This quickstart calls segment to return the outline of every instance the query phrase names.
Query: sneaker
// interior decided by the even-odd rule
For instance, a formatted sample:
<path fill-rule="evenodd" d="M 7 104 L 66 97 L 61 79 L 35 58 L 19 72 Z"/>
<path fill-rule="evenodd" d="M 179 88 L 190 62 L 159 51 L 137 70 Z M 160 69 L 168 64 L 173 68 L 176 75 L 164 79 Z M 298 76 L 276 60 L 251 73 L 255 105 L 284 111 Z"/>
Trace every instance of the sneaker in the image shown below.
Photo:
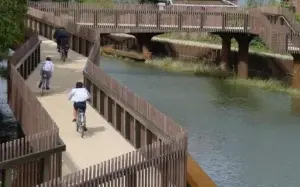
<path fill-rule="evenodd" d="M 49 90 L 51 88 L 47 87 L 46 86 L 46 90 Z"/>

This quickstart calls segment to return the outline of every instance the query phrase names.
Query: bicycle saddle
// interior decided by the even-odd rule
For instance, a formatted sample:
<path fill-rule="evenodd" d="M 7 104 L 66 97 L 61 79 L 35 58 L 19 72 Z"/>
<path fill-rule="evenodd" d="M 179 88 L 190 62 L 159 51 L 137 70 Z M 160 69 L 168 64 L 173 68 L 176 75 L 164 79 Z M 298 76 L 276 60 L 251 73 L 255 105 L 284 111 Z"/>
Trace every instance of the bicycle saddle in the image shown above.
<path fill-rule="evenodd" d="M 81 113 L 85 112 L 83 110 L 79 108 L 78 111 L 79 112 L 83 112 Z"/>

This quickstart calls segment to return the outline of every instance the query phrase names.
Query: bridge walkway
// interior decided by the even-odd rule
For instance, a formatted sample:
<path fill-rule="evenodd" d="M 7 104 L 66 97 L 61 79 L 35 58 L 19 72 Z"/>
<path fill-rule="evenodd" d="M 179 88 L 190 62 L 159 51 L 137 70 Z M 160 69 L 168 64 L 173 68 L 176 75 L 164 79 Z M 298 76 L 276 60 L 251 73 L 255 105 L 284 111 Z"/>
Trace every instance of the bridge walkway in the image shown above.
<path fill-rule="evenodd" d="M 86 115 L 87 119 L 87 125 L 88 131 L 83 139 L 75 130 L 75 123 L 71 121 L 73 120 L 72 113 L 73 105 L 68 99 L 68 94 L 70 90 L 78 80 L 82 80 L 83 76 L 82 71 L 85 65 L 87 58 L 73 51 L 69 50 L 69 58 L 66 62 L 62 62 L 56 49 L 56 43 L 52 41 L 40 36 L 42 41 L 41 48 L 41 59 L 44 60 L 47 55 L 51 57 L 55 65 L 54 74 L 51 81 L 50 86 L 51 89 L 45 93 L 43 97 L 41 97 L 41 90 L 37 88 L 40 77 L 40 67 L 37 68 L 30 76 L 27 81 L 32 91 L 35 92 L 40 102 L 60 128 L 60 136 L 66 145 L 67 149 L 63 154 L 63 160 L 62 169 L 63 175 L 74 172 L 87 167 L 134 150 L 134 147 L 130 144 L 95 110 L 90 106 L 88 106 Z"/>

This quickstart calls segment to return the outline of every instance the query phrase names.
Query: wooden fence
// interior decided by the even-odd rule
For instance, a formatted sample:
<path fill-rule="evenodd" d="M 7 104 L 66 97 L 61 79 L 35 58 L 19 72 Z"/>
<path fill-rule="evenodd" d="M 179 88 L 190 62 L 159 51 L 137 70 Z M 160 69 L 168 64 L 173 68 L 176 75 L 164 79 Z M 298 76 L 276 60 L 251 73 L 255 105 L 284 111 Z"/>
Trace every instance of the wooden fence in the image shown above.
<path fill-rule="evenodd" d="M 25 137 L 8 142 L 0 144 L 0 159 L 1 187 L 30 187 L 47 180 L 61 176 L 61 154 L 65 149 L 65 145 L 60 139 L 58 129 L 56 125 L 37 99 L 34 93 L 31 92 L 25 81 L 32 71 L 37 67 L 40 62 L 40 43 L 37 33 L 31 32 L 30 38 L 21 46 L 17 50 L 13 55 L 8 65 L 9 76 L 8 77 L 8 98 L 9 104 L 16 118 L 20 123 Z"/>

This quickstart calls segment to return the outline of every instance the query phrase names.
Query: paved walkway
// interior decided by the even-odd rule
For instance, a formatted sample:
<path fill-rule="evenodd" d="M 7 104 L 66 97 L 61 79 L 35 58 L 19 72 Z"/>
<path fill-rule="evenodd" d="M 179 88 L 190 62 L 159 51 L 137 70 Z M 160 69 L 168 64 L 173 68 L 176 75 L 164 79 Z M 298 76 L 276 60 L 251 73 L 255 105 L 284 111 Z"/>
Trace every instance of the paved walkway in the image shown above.
<path fill-rule="evenodd" d="M 40 76 L 39 74 L 40 68 L 39 66 L 31 75 L 27 81 L 32 91 L 36 93 L 39 100 L 57 124 L 60 129 L 60 134 L 62 139 L 67 146 L 67 150 L 63 155 L 63 174 L 67 174 L 101 162 L 133 150 L 135 149 L 111 126 L 107 122 L 99 113 L 88 105 L 86 114 L 88 131 L 83 139 L 79 136 L 81 135 L 75 131 L 75 123 L 71 122 L 73 118 L 72 113 L 72 103 L 68 99 L 68 93 L 78 80 L 82 80 L 83 76 L 82 71 L 85 65 L 87 58 L 73 51 L 69 51 L 69 58 L 66 62 L 62 62 L 59 57 L 59 54 L 56 50 L 56 43 L 47 39 L 40 37 L 42 41 L 41 48 L 41 57 L 43 61 L 48 56 L 50 56 L 55 64 L 54 75 L 51 82 L 50 89 L 43 97 L 39 97 L 41 92 L 37 87 Z"/>

